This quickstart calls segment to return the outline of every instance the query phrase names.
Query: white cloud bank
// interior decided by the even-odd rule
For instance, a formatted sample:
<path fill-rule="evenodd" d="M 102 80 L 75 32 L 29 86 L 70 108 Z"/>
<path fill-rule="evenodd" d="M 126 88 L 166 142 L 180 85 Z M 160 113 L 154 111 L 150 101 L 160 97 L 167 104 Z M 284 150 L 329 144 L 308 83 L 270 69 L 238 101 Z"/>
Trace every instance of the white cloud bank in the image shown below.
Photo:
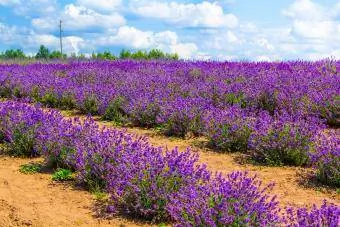
<path fill-rule="evenodd" d="M 178 53 L 181 57 L 186 58 L 194 57 L 194 55 L 198 50 L 196 44 L 192 43 L 180 43 L 176 33 L 171 31 L 165 31 L 156 33 L 151 31 L 144 31 L 128 26 L 123 26 L 118 29 L 117 33 L 101 37 L 93 41 L 93 45 L 106 46 L 122 46 L 135 49 L 142 49 L 157 48 L 173 53 Z"/>
<path fill-rule="evenodd" d="M 234 28 L 238 26 L 238 18 L 233 14 L 225 14 L 222 7 L 216 2 L 212 3 L 205 1 L 196 4 L 192 3 L 187 4 L 175 2 L 167 2 L 147 1 L 149 2 L 142 1 L 141 3 L 137 1 L 133 1 L 130 5 L 130 9 L 138 15 L 143 17 L 159 19 L 171 24 L 180 26 L 185 27 L 198 27 L 219 28 L 221 27 Z"/>

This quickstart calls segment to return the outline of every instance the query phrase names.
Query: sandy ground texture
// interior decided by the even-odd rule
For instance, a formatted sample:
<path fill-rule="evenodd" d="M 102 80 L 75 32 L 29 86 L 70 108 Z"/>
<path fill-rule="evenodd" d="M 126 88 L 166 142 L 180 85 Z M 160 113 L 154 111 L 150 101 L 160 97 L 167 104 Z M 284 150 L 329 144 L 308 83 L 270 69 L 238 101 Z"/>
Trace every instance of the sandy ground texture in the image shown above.
<path fill-rule="evenodd" d="M 93 209 L 95 202 L 93 195 L 83 190 L 74 188 L 71 184 L 67 184 L 55 183 L 51 181 L 51 174 L 45 173 L 39 173 L 31 175 L 27 175 L 19 172 L 20 165 L 28 163 L 32 161 L 28 159 L 21 159 L 4 156 L 0 156 L 0 227 L 23 226 L 48 227 L 88 226 L 92 227 L 101 226 L 139 226 L 143 225 L 122 218 L 118 218 L 110 220 L 103 220 L 96 217 Z M 36 159 L 34 161 L 38 161 L 42 159 Z"/>

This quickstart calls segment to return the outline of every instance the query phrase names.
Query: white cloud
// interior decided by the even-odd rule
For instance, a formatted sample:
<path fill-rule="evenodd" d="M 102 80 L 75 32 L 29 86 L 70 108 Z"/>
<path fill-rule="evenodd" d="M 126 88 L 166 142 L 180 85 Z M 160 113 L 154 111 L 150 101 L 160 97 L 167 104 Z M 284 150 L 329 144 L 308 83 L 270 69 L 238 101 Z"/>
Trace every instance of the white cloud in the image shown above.
<path fill-rule="evenodd" d="M 2 43 L 9 43 L 13 42 L 17 32 L 15 27 L 11 27 L 7 25 L 0 22 L 0 39 Z"/>
<path fill-rule="evenodd" d="M 271 60 L 271 58 L 265 55 L 261 55 L 256 57 L 256 61 L 265 62 L 270 62 Z"/>
<path fill-rule="evenodd" d="M 328 17 L 327 10 L 322 6 L 309 0 L 296 0 L 293 4 L 289 6 L 289 8 L 282 11 L 284 15 L 298 20 L 314 20 L 312 21 L 319 20 L 323 20 Z"/>
<path fill-rule="evenodd" d="M 260 38 L 256 40 L 255 43 L 261 47 L 262 47 L 268 51 L 273 51 L 275 48 L 274 47 L 267 39 L 263 38 Z"/>
<path fill-rule="evenodd" d="M 154 18 L 163 20 L 168 23 L 180 26 L 187 27 L 201 27 L 216 28 L 221 27 L 234 28 L 238 26 L 238 18 L 233 14 L 225 14 L 222 7 L 215 2 L 213 3 L 207 2 L 205 1 L 200 3 L 194 4 L 193 3 L 187 4 L 180 3 L 174 2 L 157 2 L 155 1 L 138 3 L 138 1 L 133 1 L 130 7 L 137 14 L 143 17 Z"/>
<path fill-rule="evenodd" d="M 293 22 L 292 29 L 292 33 L 299 36 L 307 38 L 316 38 L 327 39 L 332 37 L 333 36 L 337 36 L 338 31 L 337 30 L 338 23 L 331 21 L 304 21 L 296 20 Z"/>
<path fill-rule="evenodd" d="M 55 35 L 43 34 L 31 34 L 25 42 L 25 44 L 29 47 L 34 48 L 38 48 L 39 45 L 43 45 L 47 46 L 50 50 L 59 50 L 59 37 L 53 36 Z M 67 53 L 78 53 L 82 47 L 84 49 L 86 44 L 84 39 L 80 37 L 74 36 L 68 36 L 63 38 L 63 44 L 64 52 Z"/>
<path fill-rule="evenodd" d="M 119 28 L 116 34 L 108 35 L 101 37 L 94 41 L 94 45 L 105 46 L 123 46 L 128 48 L 137 49 L 142 49 L 157 48 L 173 53 L 178 53 L 181 57 L 186 58 L 192 57 L 198 50 L 196 44 L 192 43 L 182 43 L 178 41 L 178 37 L 176 33 L 171 31 L 167 31 L 161 32 L 156 33 L 151 31 L 144 31 L 128 26 L 124 26 Z"/>
<path fill-rule="evenodd" d="M 297 0 L 286 9 L 282 11 L 282 14 L 292 19 L 290 30 L 291 39 L 287 42 L 281 44 L 281 50 L 296 54 L 307 59 L 314 60 L 332 56 L 339 58 L 340 42 L 340 22 L 338 16 L 340 13 L 340 2 L 332 7 L 327 7 L 309 0 Z"/>
<path fill-rule="evenodd" d="M 173 53 L 178 53 L 180 57 L 185 58 L 189 58 L 194 57 L 196 56 L 192 55 L 198 51 L 196 44 L 192 43 L 180 43 L 178 44 L 170 45 L 170 52 Z"/>
<path fill-rule="evenodd" d="M 87 8 L 92 9 L 103 12 L 113 11 L 120 7 L 122 4 L 122 0 L 77 0 L 77 4 L 81 6 L 83 6 Z"/>
<path fill-rule="evenodd" d="M 125 24 L 126 22 L 125 18 L 119 14 L 115 12 L 108 14 L 102 14 L 95 11 L 82 6 L 70 4 L 65 6 L 64 10 L 60 13 L 60 17 L 57 16 L 51 17 L 43 17 L 32 19 L 31 23 L 35 29 L 42 31 L 50 31 L 57 30 L 60 18 L 63 20 L 63 26 L 65 30 L 78 31 L 87 30 L 87 31 L 98 28 L 111 29 Z"/>
<path fill-rule="evenodd" d="M 69 26 L 75 29 L 81 29 L 95 27 L 111 28 L 123 25 L 126 23 L 125 19 L 117 13 L 112 13 L 107 15 L 98 13 L 91 9 L 86 8 L 82 6 L 78 6 L 71 4 L 66 6 L 62 17 L 65 21 L 65 26 Z"/>
<path fill-rule="evenodd" d="M 103 37 L 98 40 L 100 45 L 119 45 L 128 46 L 134 48 L 149 48 L 151 45 L 153 40 L 154 33 L 150 31 L 145 32 L 137 29 L 133 27 L 125 26 L 119 28 L 117 34 Z"/>
<path fill-rule="evenodd" d="M 240 30 L 243 32 L 250 33 L 254 33 L 258 31 L 258 29 L 255 23 L 251 22 L 244 22 L 246 23 L 241 23 L 240 26 Z"/>
<path fill-rule="evenodd" d="M 0 0 L 0 5 L 6 6 L 13 5 L 20 3 L 20 0 Z"/>
<path fill-rule="evenodd" d="M 284 15 L 289 16 L 292 20 L 291 33 L 297 37 L 303 38 L 318 39 L 325 41 L 328 40 L 332 40 L 336 37 L 340 37 L 340 30 L 339 32 L 340 21 L 337 21 L 336 18 L 337 11 L 340 11 L 340 3 L 331 8 L 326 8 L 323 6 L 309 0 L 296 0 L 289 8 L 282 11 Z"/>
<path fill-rule="evenodd" d="M 57 6 L 57 1 L 55 0 L 16 0 L 11 3 L 14 7 L 14 12 L 19 15 L 28 16 L 46 15 L 48 15 L 56 13 L 58 7 Z"/>

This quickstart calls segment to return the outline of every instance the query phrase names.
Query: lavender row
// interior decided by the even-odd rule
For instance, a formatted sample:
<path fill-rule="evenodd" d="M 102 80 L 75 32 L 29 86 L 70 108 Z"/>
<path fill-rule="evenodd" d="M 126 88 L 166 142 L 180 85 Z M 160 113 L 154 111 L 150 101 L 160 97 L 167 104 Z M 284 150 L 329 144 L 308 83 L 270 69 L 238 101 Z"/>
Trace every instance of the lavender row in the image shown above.
<path fill-rule="evenodd" d="M 233 225 L 244 226 L 249 225 L 276 226 L 335 226 L 339 224 L 340 209 L 337 205 L 326 203 L 320 207 L 315 207 L 309 211 L 304 208 L 288 208 L 284 211 L 280 211 L 279 204 L 275 196 L 271 194 L 272 185 L 263 186 L 258 178 L 245 172 L 234 172 L 224 176 L 218 173 L 214 174 L 207 170 L 206 165 L 198 165 L 198 156 L 188 151 L 180 152 L 176 149 L 168 150 L 151 146 L 146 137 L 139 137 L 120 131 L 98 126 L 90 117 L 83 121 L 76 119 L 65 119 L 58 111 L 42 109 L 38 106 L 16 102 L 8 101 L 0 103 L 0 139 L 7 144 L 12 154 L 24 156 L 34 156 L 41 155 L 50 163 L 75 170 L 79 181 L 93 187 L 100 187 L 110 194 L 111 198 L 107 211 L 127 214 L 131 216 L 159 222 L 170 222 L 180 226 L 220 226 Z"/>
<path fill-rule="evenodd" d="M 66 64 L 0 65 L 0 82 L 3 95 L 30 96 L 44 102 L 49 105 L 59 105 L 63 107 L 71 107 L 75 106 L 87 112 L 104 115 L 109 106 L 117 106 L 121 107 L 120 111 L 130 117 L 135 123 L 149 125 L 164 123 L 184 107 L 186 117 L 191 118 L 214 107 L 223 109 L 236 105 L 240 106 L 250 112 L 265 110 L 272 115 L 276 112 L 286 112 L 292 115 L 304 116 L 309 115 L 324 118 L 331 125 L 338 125 L 337 118 L 339 113 L 340 61 L 300 62 L 260 63 L 236 63 L 161 61 L 130 61 L 92 62 L 73 62 Z"/>
<path fill-rule="evenodd" d="M 339 134 L 333 132 L 325 142 L 321 142 L 325 128 L 339 126 L 340 61 L 258 63 L 159 61 L 130 61 L 92 62 L 74 62 L 64 64 L 0 65 L 0 94 L 5 97 L 27 97 L 50 107 L 75 108 L 90 114 L 100 114 L 105 120 L 113 120 L 118 123 L 129 123 L 140 126 L 160 128 L 166 135 L 186 136 L 186 134 L 201 135 L 208 137 L 212 145 L 223 151 L 239 151 L 247 153 L 255 160 L 273 165 L 295 165 L 302 166 L 311 164 L 316 167 L 318 177 L 325 183 L 339 185 Z"/>

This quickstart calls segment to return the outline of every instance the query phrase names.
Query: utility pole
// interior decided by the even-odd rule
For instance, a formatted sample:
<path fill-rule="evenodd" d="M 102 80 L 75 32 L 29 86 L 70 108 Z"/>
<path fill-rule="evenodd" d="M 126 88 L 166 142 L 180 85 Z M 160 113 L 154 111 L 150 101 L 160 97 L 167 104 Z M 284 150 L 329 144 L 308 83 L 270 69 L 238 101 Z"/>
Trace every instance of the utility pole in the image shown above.
<path fill-rule="evenodd" d="M 63 52 L 62 37 L 62 21 L 61 19 L 59 24 L 60 36 L 60 49 L 61 55 L 63 58 Z"/>

